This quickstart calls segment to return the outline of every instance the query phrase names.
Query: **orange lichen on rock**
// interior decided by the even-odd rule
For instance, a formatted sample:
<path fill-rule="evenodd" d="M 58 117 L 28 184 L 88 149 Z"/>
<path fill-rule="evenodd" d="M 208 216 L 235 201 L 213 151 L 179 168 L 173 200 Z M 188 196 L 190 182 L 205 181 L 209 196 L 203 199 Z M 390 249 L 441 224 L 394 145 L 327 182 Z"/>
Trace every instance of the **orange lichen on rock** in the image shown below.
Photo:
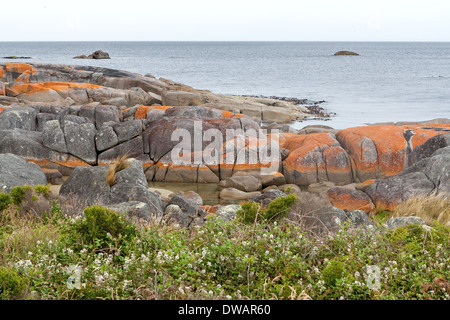
<path fill-rule="evenodd" d="M 164 111 L 172 107 L 170 106 L 139 106 L 135 114 L 135 119 L 146 119 L 147 112 L 152 109 L 162 110 Z"/>
<path fill-rule="evenodd" d="M 372 126 L 358 127 L 341 130 L 337 132 L 336 137 L 343 147 L 348 153 L 354 162 L 356 166 L 360 180 L 364 180 L 380 176 L 391 176 L 397 174 L 403 170 L 406 152 L 406 141 L 404 137 L 404 128 L 392 125 L 374 125 Z"/>
<path fill-rule="evenodd" d="M 409 125 L 401 126 L 406 130 L 410 130 L 413 135 L 410 140 L 412 149 L 413 149 L 423 144 L 430 139 L 435 136 L 441 135 L 449 132 L 450 128 L 450 124 L 433 124 L 429 125 Z"/>
<path fill-rule="evenodd" d="M 25 158 L 26 161 L 32 162 L 36 164 L 40 167 L 41 167 L 41 168 L 46 166 L 49 165 L 50 161 L 45 159 L 39 159 Z"/>
<path fill-rule="evenodd" d="M 17 94 L 32 94 L 38 92 L 51 90 L 60 91 L 69 91 L 77 89 L 85 88 L 96 89 L 101 88 L 103 86 L 86 83 L 59 82 L 39 82 L 35 83 L 17 83 L 10 86 L 11 91 L 12 90 Z"/>
<path fill-rule="evenodd" d="M 6 66 L 6 72 L 11 72 L 18 73 L 23 74 L 21 73 L 27 72 L 30 74 L 34 74 L 36 73 L 36 69 L 34 69 L 32 65 L 27 64 L 23 63 L 7 63 Z"/>
<path fill-rule="evenodd" d="M 327 191 L 327 195 L 332 205 L 340 209 L 349 211 L 356 210 L 360 210 L 364 211 L 368 213 L 375 213 L 375 206 L 371 200 L 368 195 L 361 191 L 357 190 L 340 187 L 333 187 Z"/>
<path fill-rule="evenodd" d="M 336 145 L 338 143 L 331 134 L 327 132 L 323 132 L 321 133 L 316 133 L 304 135 L 294 135 L 284 140 L 280 145 L 280 147 L 287 149 L 291 152 L 301 147 L 306 150 L 311 150 L 320 147 Z"/>
<path fill-rule="evenodd" d="M 5 71 L 3 66 L 0 66 L 0 78 L 4 78 L 5 74 Z"/>
<path fill-rule="evenodd" d="M 66 156 L 61 158 L 55 159 L 51 159 L 51 161 L 55 163 L 66 167 L 73 168 L 77 167 L 78 166 L 90 166 L 88 163 L 80 159 L 73 156 L 68 155 Z"/>

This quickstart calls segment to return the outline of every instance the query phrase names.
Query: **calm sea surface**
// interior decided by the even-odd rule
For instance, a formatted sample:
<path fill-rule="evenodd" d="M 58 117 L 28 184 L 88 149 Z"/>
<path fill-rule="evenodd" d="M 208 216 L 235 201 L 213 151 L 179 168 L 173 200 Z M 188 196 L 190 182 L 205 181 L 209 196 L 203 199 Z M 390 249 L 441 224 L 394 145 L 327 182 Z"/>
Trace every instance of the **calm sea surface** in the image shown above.
<path fill-rule="evenodd" d="M 378 122 L 417 121 L 443 117 L 450 118 L 450 43 L 314 42 L 0 42 L 0 62 L 17 61 L 3 59 L 4 56 L 32 56 L 27 62 L 34 62 L 100 66 L 162 77 L 186 84 L 198 89 L 208 89 L 215 93 L 291 97 L 327 101 L 322 105 L 327 111 L 337 113 L 330 121 L 309 121 L 294 124 L 297 129 L 310 124 L 325 124 L 338 129 Z M 92 53 L 97 50 L 107 51 L 111 55 L 111 60 L 72 60 L 73 56 Z M 361 56 L 332 56 L 338 50 L 349 50 L 358 52 Z"/>

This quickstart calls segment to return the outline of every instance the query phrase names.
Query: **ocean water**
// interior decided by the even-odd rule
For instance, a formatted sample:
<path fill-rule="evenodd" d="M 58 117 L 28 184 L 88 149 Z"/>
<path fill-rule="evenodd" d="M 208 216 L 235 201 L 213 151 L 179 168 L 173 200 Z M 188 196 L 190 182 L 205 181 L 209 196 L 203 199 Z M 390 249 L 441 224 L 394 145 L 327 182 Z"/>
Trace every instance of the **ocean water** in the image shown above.
<path fill-rule="evenodd" d="M 325 102 L 321 105 L 326 111 L 336 113 L 329 121 L 313 120 L 298 122 L 292 125 L 298 129 L 311 124 L 323 124 L 339 129 L 379 122 L 418 121 L 444 117 L 450 118 L 450 43 L 350 42 L 0 42 L 0 62 L 19 61 L 3 59 L 4 56 L 31 56 L 23 62 L 32 62 L 98 66 L 126 70 L 143 74 L 148 73 L 192 86 L 198 89 L 206 89 L 216 93 L 226 94 L 291 97 Z M 107 51 L 111 55 L 111 60 L 73 60 L 73 56 L 91 53 L 97 50 Z M 338 50 L 349 50 L 357 52 L 361 56 L 332 56 Z"/>

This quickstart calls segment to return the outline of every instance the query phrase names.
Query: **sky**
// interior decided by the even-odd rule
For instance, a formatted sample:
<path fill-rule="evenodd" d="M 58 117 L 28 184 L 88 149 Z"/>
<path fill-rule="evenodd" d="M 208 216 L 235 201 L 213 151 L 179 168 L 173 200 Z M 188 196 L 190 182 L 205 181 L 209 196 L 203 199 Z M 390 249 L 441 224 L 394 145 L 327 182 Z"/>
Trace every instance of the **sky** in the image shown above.
<path fill-rule="evenodd" d="M 450 1 L 446 0 L 314 0 L 228 0 L 224 1 L 208 0 L 128 0 L 124 1 L 82 0 L 71 1 L 53 0 L 22 0 L 20 1 L 6 1 L 1 5 L 2 27 L 0 41 L 450 41 Z"/>

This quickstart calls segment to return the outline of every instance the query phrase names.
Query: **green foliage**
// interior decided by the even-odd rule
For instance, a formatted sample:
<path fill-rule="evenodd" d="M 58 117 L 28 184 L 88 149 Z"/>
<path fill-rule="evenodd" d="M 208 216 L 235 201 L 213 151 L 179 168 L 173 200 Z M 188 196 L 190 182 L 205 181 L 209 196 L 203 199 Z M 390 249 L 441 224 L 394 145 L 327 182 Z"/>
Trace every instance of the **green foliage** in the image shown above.
<path fill-rule="evenodd" d="M 23 186 L 17 186 L 11 189 L 10 194 L 12 201 L 15 205 L 20 205 L 24 199 L 25 197 L 26 191 L 28 191 L 32 190 L 31 186 L 25 185 Z"/>
<path fill-rule="evenodd" d="M 8 269 L 4 267 L 0 267 L 0 300 L 9 300 L 21 298 L 25 292 L 28 287 L 29 279 L 24 276 L 19 274 L 15 269 Z"/>
<path fill-rule="evenodd" d="M 340 261 L 332 260 L 328 266 L 324 269 L 322 273 L 323 275 L 323 279 L 326 285 L 330 287 L 334 287 L 336 284 L 337 280 L 343 278 L 344 274 L 344 263 Z"/>
<path fill-rule="evenodd" d="M 11 202 L 11 198 L 10 195 L 2 192 L 1 194 L 0 192 L 0 212 L 7 208 Z"/>
<path fill-rule="evenodd" d="M 44 225 L 50 223 L 54 225 L 56 225 L 63 217 L 61 208 L 58 201 L 54 199 L 50 212 L 51 213 L 43 212 L 42 217 Z"/>
<path fill-rule="evenodd" d="M 287 215 L 289 211 L 291 206 L 295 204 L 297 200 L 296 194 L 290 194 L 285 197 L 279 197 L 270 202 L 267 209 L 262 208 L 259 203 L 250 201 L 245 203 L 241 205 L 241 209 L 236 212 L 238 219 L 245 223 L 250 224 L 255 222 L 255 220 L 258 222 L 268 222 L 282 219 Z"/>
<path fill-rule="evenodd" d="M 136 233 L 135 227 L 130 223 L 120 214 L 112 210 L 99 206 L 93 206 L 87 208 L 84 210 L 85 218 L 80 220 L 73 226 L 72 233 L 75 237 L 85 243 L 95 243 L 96 248 L 108 248 L 112 246 L 118 247 L 124 244 L 124 242 L 129 241 L 135 237 Z"/>
<path fill-rule="evenodd" d="M 285 197 L 279 197 L 270 202 L 267 209 L 264 214 L 265 219 L 271 221 L 269 220 L 280 219 L 286 217 L 289 211 L 291 206 L 295 204 L 297 200 L 297 195 L 292 193 Z"/>
<path fill-rule="evenodd" d="M 50 187 L 47 185 L 38 185 L 34 187 L 34 191 L 38 194 L 45 196 L 43 197 L 48 197 L 51 191 L 50 192 Z"/>

